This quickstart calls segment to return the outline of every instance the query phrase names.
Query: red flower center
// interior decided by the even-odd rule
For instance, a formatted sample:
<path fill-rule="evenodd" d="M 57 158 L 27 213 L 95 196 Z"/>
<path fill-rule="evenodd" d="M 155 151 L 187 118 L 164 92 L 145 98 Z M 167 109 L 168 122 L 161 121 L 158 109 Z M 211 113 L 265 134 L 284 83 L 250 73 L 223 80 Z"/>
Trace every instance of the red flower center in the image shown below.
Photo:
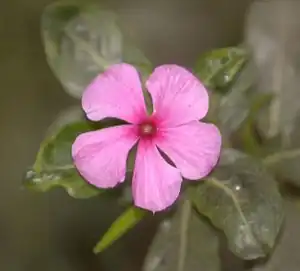
<path fill-rule="evenodd" d="M 139 136 L 143 138 L 151 138 L 156 135 L 157 129 L 157 128 L 154 122 L 150 121 L 146 121 L 140 124 L 139 123 L 138 130 Z"/>

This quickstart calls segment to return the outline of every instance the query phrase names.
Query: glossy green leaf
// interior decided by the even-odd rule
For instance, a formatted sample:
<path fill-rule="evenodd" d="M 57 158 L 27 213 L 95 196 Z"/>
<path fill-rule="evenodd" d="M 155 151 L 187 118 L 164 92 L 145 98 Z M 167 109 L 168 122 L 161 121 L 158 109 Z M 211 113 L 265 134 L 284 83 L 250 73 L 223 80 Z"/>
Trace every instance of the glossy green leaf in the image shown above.
<path fill-rule="evenodd" d="M 98 195 L 102 191 L 90 185 L 79 175 L 77 171 L 74 167 L 60 169 L 38 172 L 32 170 L 32 169 L 27 172 L 24 182 L 25 187 L 40 192 L 46 192 L 51 189 L 56 187 L 60 187 L 65 189 L 68 194 L 73 197 L 79 199 L 83 199 L 93 197 Z"/>
<path fill-rule="evenodd" d="M 221 260 L 219 256 L 219 245 L 217 232 L 202 218 L 201 218 L 192 210 L 188 219 L 186 228 L 182 228 L 183 217 L 181 212 L 177 211 L 172 219 L 167 219 L 162 222 L 150 247 L 143 266 L 143 271 L 175 271 L 179 270 L 190 271 L 198 270 L 213 271 L 221 271 Z M 184 264 L 179 267 L 182 258 L 184 258 Z M 184 242 L 186 247 L 182 247 Z"/>
<path fill-rule="evenodd" d="M 277 184 L 272 177 L 259 162 L 248 156 L 235 150 L 229 149 L 225 149 L 222 154 L 219 164 L 208 179 L 190 189 L 190 196 L 198 211 L 209 218 L 214 225 L 225 233 L 230 250 L 238 256 L 246 260 L 254 259 L 268 255 L 275 245 L 284 217 L 282 200 L 278 190 Z"/>
<path fill-rule="evenodd" d="M 133 64 L 139 68 L 142 73 L 151 70 L 151 64 L 139 49 L 135 47 L 128 37 L 124 36 L 118 25 L 120 23 L 117 15 L 111 11 L 102 9 L 96 1 L 93 3 L 89 2 L 81 2 L 68 3 L 60 2 L 48 5 L 42 14 L 42 33 L 47 60 L 51 68 L 69 94 L 75 97 L 80 98 L 83 91 L 95 76 L 102 72 L 111 65 L 116 63 L 125 62 Z"/>
<path fill-rule="evenodd" d="M 102 190 L 96 188 L 88 184 L 80 175 L 75 168 L 73 162 L 71 155 L 71 148 L 74 141 L 79 134 L 97 129 L 103 127 L 98 124 L 92 123 L 84 119 L 82 112 L 79 107 L 73 107 L 60 114 L 54 123 L 49 128 L 45 139 L 41 144 L 35 161 L 33 166 L 26 174 L 24 182 L 24 186 L 35 191 L 45 192 L 53 188 L 60 187 L 65 189 L 69 195 L 75 198 L 88 198 L 98 195 Z M 102 126 L 106 126 L 105 122 Z"/>
<path fill-rule="evenodd" d="M 229 47 L 227 48 L 217 49 L 202 55 L 197 62 L 195 68 L 195 72 L 206 86 L 212 89 L 223 89 L 229 85 L 233 81 L 240 70 L 246 61 L 246 53 L 244 49 L 237 47 Z"/>
<path fill-rule="evenodd" d="M 73 163 L 71 155 L 71 148 L 74 141 L 78 135 L 85 132 L 94 130 L 93 124 L 92 124 L 87 121 L 81 121 L 68 124 L 55 133 L 56 134 L 51 135 L 44 140 L 41 145 L 33 169 L 38 172 L 42 172 L 44 170 L 53 170 L 73 167 Z"/>
<path fill-rule="evenodd" d="M 139 209 L 134 207 L 130 207 L 123 213 L 118 217 L 98 243 L 96 245 L 94 248 L 94 253 L 100 253 L 111 245 L 117 240 L 121 237 L 129 230 L 137 224 L 147 213 L 145 210 Z"/>

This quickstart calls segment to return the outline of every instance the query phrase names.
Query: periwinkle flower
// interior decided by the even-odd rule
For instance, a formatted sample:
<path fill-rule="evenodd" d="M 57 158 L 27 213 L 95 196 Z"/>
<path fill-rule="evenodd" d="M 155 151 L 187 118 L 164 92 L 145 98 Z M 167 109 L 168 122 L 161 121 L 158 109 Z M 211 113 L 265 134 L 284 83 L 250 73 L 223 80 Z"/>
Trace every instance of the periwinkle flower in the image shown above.
<path fill-rule="evenodd" d="M 83 94 L 82 105 L 88 119 L 98 121 L 108 117 L 117 118 L 129 123 L 117 126 L 90 132 L 79 135 L 73 144 L 72 153 L 75 165 L 82 176 L 91 184 L 100 188 L 111 188 L 124 181 L 126 173 L 126 162 L 128 154 L 135 144 L 138 144 L 132 182 L 132 192 L 135 206 L 153 211 L 154 212 L 163 210 L 174 203 L 179 195 L 183 178 L 191 180 L 200 180 L 209 174 L 216 164 L 220 155 L 221 143 L 221 136 L 217 127 L 200 121 L 207 113 L 209 105 L 209 98 L 206 89 L 196 77 L 184 68 L 176 65 L 163 65 L 156 68 L 146 82 L 146 87 L 152 98 L 153 106 L 153 113 L 149 115 L 146 109 L 141 83 L 137 70 L 131 65 L 123 63 L 114 65 L 98 76 L 87 88 Z M 173 164 L 167 162 L 160 153 L 163 153 L 169 157 Z"/>

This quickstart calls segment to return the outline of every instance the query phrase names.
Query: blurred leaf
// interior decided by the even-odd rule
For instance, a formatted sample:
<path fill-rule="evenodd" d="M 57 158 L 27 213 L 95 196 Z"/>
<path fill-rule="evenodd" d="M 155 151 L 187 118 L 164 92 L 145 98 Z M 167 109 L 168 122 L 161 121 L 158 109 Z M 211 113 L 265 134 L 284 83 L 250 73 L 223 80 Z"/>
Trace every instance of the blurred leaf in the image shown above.
<path fill-rule="evenodd" d="M 221 271 L 221 266 L 219 254 L 218 236 L 215 230 L 202 218 L 201 218 L 192 211 L 188 225 L 186 240 L 186 250 L 184 271 L 204 270 L 205 271 Z M 178 266 L 181 250 L 181 226 L 182 220 L 181 213 L 177 211 L 172 219 L 169 219 L 162 222 L 154 239 L 150 247 L 143 267 L 143 271 L 176 271 Z"/>
<path fill-rule="evenodd" d="M 127 37 L 125 38 L 118 26 L 118 18 L 113 12 L 101 9 L 97 2 L 81 4 L 75 2 L 71 3 L 58 2 L 50 5 L 43 12 L 41 26 L 43 39 L 48 62 L 53 71 L 69 94 L 79 99 L 83 91 L 88 84 L 100 73 L 113 64 L 123 62 L 131 63 L 138 67 L 142 73 L 151 70 L 151 64 L 141 51 L 134 46 Z"/>
<path fill-rule="evenodd" d="M 222 133 L 225 137 L 229 137 L 240 128 L 243 122 L 245 121 L 249 114 L 251 105 L 251 101 L 253 96 L 253 92 L 251 88 L 253 85 L 255 76 L 255 72 L 252 63 L 247 63 L 243 68 L 238 75 L 236 79 L 231 85 L 227 93 L 221 97 L 219 107 L 217 113 L 217 122 L 220 129 Z"/>
<path fill-rule="evenodd" d="M 265 143 L 265 147 L 264 149 L 267 154 L 264 160 L 264 164 L 268 167 L 270 171 L 274 172 L 277 176 L 279 180 L 284 181 L 290 182 L 297 186 L 300 186 L 300 143 L 299 139 L 300 137 L 300 113 L 295 120 L 295 124 L 285 145 L 283 145 L 280 137 L 278 136 L 273 138 Z"/>
<path fill-rule="evenodd" d="M 244 49 L 237 47 L 229 47 L 211 51 L 202 55 L 196 63 L 195 72 L 206 86 L 212 89 L 223 89 L 231 83 L 242 67 L 246 61 L 246 53 Z"/>
<path fill-rule="evenodd" d="M 85 114 L 80 105 L 75 105 L 67 108 L 61 111 L 57 116 L 54 121 L 49 127 L 46 132 L 46 136 L 51 136 L 55 134 L 66 125 L 73 123 L 80 122 L 84 122 L 86 121 Z"/>
<path fill-rule="evenodd" d="M 254 63 L 258 76 L 255 81 L 256 87 L 256 91 L 262 93 L 273 93 L 274 98 L 270 106 L 260 114 L 259 123 L 260 132 L 266 137 L 270 138 L 280 134 L 283 146 L 290 136 L 290 132 L 295 124 L 294 121 L 300 110 L 300 104 L 298 101 L 300 97 L 299 85 L 300 81 L 299 59 L 300 53 L 299 47 L 300 35 L 300 23 L 299 19 L 300 1 L 287 0 L 283 1 L 277 0 L 272 1 L 257 1 L 250 7 L 246 28 L 246 42 L 252 54 Z"/>
<path fill-rule="evenodd" d="M 94 248 L 94 253 L 100 253 L 111 245 L 123 235 L 130 229 L 136 225 L 146 214 L 147 212 L 144 210 L 133 207 L 131 207 L 125 211 L 122 215 L 118 217 L 98 243 L 96 245 Z"/>
<path fill-rule="evenodd" d="M 275 181 L 266 171 L 261 164 L 250 157 L 242 153 L 232 149 L 227 149 L 223 151 L 219 164 L 210 177 L 190 190 L 190 196 L 198 211 L 208 217 L 215 226 L 225 232 L 230 250 L 238 256 L 244 259 L 248 260 L 266 256 L 273 249 L 278 234 L 282 224 L 284 215 L 283 212 L 282 200 Z"/>
<path fill-rule="evenodd" d="M 300 211 L 299 200 L 295 201 L 290 200 L 286 200 L 284 206 L 285 208 L 286 218 L 283 231 L 278 241 L 278 244 L 270 257 L 263 262 L 255 266 L 250 270 L 257 271 L 298 271 L 300 264 L 299 252 L 300 248 L 300 241 L 299 243 L 300 235 L 299 229 L 300 221 Z"/>
<path fill-rule="evenodd" d="M 211 122 L 217 124 L 218 118 L 218 112 L 220 104 L 220 101 L 222 97 L 222 94 L 218 92 L 208 90 L 209 98 L 209 109 L 206 117 L 204 118 L 209 122 Z"/>
<path fill-rule="evenodd" d="M 251 155 L 258 156 L 262 156 L 262 149 L 256 133 L 256 122 L 258 114 L 271 102 L 272 96 L 271 94 L 258 94 L 253 97 L 247 118 L 245 120 L 242 124 L 239 133 L 238 133 L 242 142 L 242 150 Z"/>
<path fill-rule="evenodd" d="M 151 73 L 153 69 L 153 67 L 151 63 L 145 56 L 143 52 L 138 48 L 133 45 L 132 41 L 130 41 L 128 37 L 124 37 L 123 40 L 124 40 L 123 44 L 124 44 L 122 60 L 127 63 L 134 65 L 140 72 L 142 79 L 146 80 Z"/>
<path fill-rule="evenodd" d="M 266 157 L 264 160 L 265 165 L 272 171 L 276 173 L 278 177 L 282 180 L 288 181 L 293 183 L 298 186 L 300 186 L 300 148 L 294 148 L 296 149 L 285 150 L 274 153 Z"/>

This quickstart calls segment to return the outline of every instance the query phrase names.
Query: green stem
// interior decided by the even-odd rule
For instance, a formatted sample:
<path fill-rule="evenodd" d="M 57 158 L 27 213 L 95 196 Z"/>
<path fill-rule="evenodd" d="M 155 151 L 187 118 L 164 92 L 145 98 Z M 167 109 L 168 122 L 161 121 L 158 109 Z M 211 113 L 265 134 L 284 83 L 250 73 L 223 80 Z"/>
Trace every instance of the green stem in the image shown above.
<path fill-rule="evenodd" d="M 182 205 L 181 215 L 180 230 L 180 235 L 179 254 L 179 258 L 178 262 L 177 271 L 185 271 L 185 267 L 184 269 L 185 263 L 187 250 L 188 240 L 187 235 L 188 237 L 188 230 L 191 213 L 192 208 L 191 203 L 188 199 L 185 199 Z"/>

